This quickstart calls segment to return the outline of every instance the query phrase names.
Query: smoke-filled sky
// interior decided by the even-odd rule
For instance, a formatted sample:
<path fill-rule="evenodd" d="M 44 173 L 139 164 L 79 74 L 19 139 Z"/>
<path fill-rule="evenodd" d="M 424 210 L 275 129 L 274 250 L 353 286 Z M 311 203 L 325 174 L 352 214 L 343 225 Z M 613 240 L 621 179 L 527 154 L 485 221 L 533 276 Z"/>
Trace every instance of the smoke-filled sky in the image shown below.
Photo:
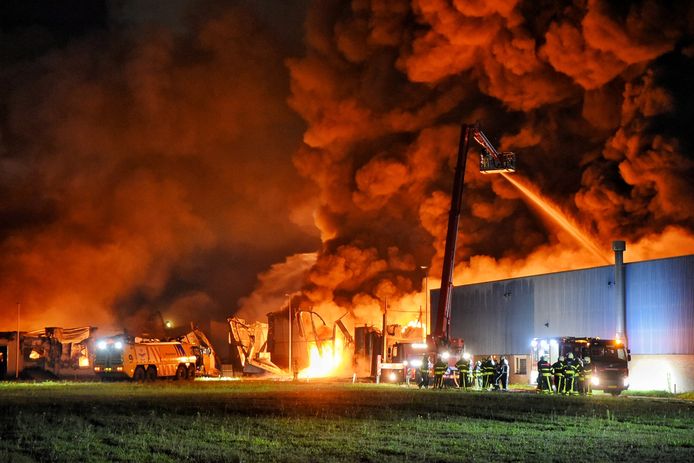
<path fill-rule="evenodd" d="M 72 6 L 26 2 L 3 6 L 0 81 L 0 326 L 12 327 L 17 300 L 33 327 L 55 324 L 147 328 L 161 317 L 184 321 L 221 320 L 237 312 L 250 319 L 280 308 L 286 293 L 303 290 L 298 302 L 338 316 L 347 310 L 355 322 L 378 320 L 380 303 L 387 298 L 400 307 L 419 308 L 425 265 L 433 285 L 439 275 L 460 123 L 479 121 L 492 142 L 519 155 L 517 179 L 560 208 L 608 254 L 611 239 L 627 240 L 627 261 L 694 253 L 694 173 L 693 136 L 694 8 L 690 2 L 403 0 L 284 2 L 262 1 L 225 2 L 180 0 L 173 2 L 67 2 Z M 604 264 L 551 221 L 503 177 L 480 175 L 472 149 L 467 169 L 456 273 L 457 283 Z"/>

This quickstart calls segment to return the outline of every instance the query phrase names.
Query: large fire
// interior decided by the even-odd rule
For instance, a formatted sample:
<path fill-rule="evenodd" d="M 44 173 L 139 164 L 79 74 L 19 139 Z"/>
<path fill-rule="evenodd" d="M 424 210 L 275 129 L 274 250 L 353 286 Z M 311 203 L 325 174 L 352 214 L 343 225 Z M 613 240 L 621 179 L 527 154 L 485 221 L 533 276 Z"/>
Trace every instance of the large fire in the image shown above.
<path fill-rule="evenodd" d="M 249 292 L 247 275 L 300 250 L 315 249 L 317 254 L 296 254 L 259 277 L 259 289 L 241 302 L 244 318 L 259 321 L 294 290 L 330 324 L 341 316 L 346 323 L 381 327 L 384 307 L 425 308 L 421 324 L 428 318 L 427 289 L 438 287 L 460 122 L 480 120 L 503 146 L 518 153 L 523 180 L 507 178 L 572 235 L 550 229 L 529 211 L 520 192 L 501 177 L 484 177 L 469 162 L 454 284 L 468 283 L 597 265 L 617 237 L 630 243 L 626 260 L 649 259 L 694 252 L 694 192 L 690 134 L 684 121 L 692 102 L 687 77 L 694 50 L 684 38 L 689 32 L 688 12 L 652 1 L 616 6 L 604 0 L 571 3 L 518 1 L 309 2 L 304 48 L 290 60 L 275 48 L 276 38 L 235 9 L 223 7 L 179 25 L 182 30 L 137 34 L 110 34 L 94 42 L 87 35 L 73 46 L 39 52 L 15 49 L 25 57 L 1 71 L 9 96 L 2 112 L 0 144 L 0 253 L 0 301 L 22 301 L 21 326 L 84 324 L 142 327 L 160 327 L 162 315 L 221 319 L 230 302 Z M 309 349 L 310 365 L 300 376 L 317 378 L 348 370 L 346 341 L 320 338 Z M 412 338 L 432 330 L 387 313 L 388 324 L 400 323 Z M 13 310 L 0 311 L 0 326 L 14 327 Z M 555 210 L 569 212 L 576 220 L 568 220 Z"/>
<path fill-rule="evenodd" d="M 343 366 L 347 364 L 348 355 L 344 348 L 344 342 L 341 338 L 337 338 L 332 342 L 322 342 L 319 347 L 319 341 L 309 343 L 309 366 L 300 372 L 298 376 L 303 379 L 314 378 L 320 378 L 333 376 L 341 370 Z"/>

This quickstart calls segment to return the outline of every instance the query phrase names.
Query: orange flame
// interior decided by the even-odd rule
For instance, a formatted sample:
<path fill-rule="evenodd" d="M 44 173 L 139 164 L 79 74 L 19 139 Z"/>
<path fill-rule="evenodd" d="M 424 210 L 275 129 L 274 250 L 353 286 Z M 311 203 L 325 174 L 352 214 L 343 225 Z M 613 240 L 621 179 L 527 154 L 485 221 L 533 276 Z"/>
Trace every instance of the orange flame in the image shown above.
<path fill-rule="evenodd" d="M 413 329 L 422 328 L 422 324 L 420 320 L 419 319 L 415 319 L 410 321 L 405 325 L 401 328 L 401 333 L 404 334 L 409 330 L 407 329 Z"/>
<path fill-rule="evenodd" d="M 338 373 L 346 358 L 346 353 L 344 350 L 344 341 L 337 337 L 334 342 L 325 342 L 321 343 L 321 350 L 316 342 L 309 342 L 309 366 L 299 373 L 299 378 L 320 378 L 334 376 Z"/>

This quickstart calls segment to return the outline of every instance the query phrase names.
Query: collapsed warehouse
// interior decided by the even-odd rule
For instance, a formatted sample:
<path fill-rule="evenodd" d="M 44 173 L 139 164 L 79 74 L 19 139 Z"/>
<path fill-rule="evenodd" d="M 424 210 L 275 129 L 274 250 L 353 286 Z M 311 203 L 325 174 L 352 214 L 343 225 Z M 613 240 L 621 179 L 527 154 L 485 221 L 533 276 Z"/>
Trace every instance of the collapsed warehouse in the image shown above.
<path fill-rule="evenodd" d="M 93 352 L 93 335 L 97 328 L 92 327 L 66 328 L 54 327 L 49 327 L 33 331 L 20 331 L 18 343 L 18 331 L 0 332 L 0 379 L 19 377 L 28 378 L 73 377 L 79 377 L 92 375 L 90 357 Z"/>

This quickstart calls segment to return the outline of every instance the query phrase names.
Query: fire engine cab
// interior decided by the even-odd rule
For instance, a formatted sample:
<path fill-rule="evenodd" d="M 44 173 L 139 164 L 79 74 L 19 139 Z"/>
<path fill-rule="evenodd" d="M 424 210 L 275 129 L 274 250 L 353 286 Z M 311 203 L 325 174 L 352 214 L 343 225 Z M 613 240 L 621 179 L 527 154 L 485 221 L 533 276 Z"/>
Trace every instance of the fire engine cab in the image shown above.
<path fill-rule="evenodd" d="M 629 378 L 628 363 L 631 359 L 630 352 L 620 339 L 603 339 L 596 337 L 560 337 L 556 338 L 534 338 L 531 343 L 531 353 L 533 369 L 530 379 L 533 383 L 537 378 L 536 364 L 542 356 L 546 356 L 551 365 L 557 361 L 559 356 L 566 357 L 569 352 L 573 353 L 575 357 L 580 358 L 590 357 L 593 368 L 592 385 L 593 390 L 602 390 L 613 395 L 618 395 L 629 387 Z"/>

